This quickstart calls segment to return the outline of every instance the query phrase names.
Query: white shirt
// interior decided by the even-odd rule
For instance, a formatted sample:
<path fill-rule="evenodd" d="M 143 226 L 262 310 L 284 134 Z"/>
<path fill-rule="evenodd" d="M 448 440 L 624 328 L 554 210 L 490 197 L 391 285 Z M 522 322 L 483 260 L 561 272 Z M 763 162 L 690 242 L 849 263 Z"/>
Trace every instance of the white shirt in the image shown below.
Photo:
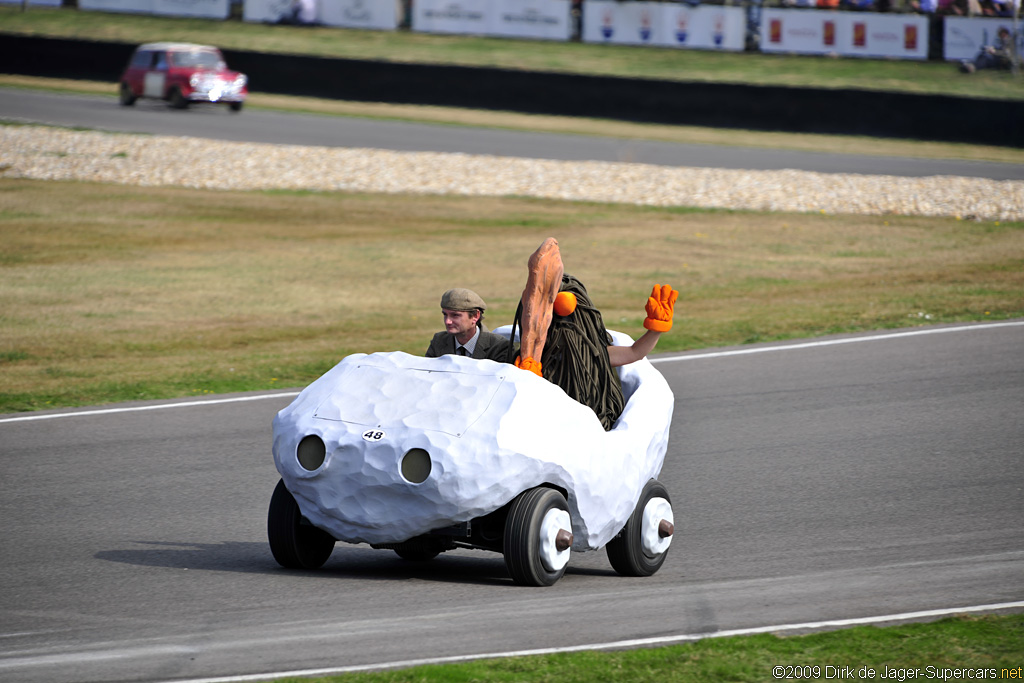
<path fill-rule="evenodd" d="M 480 328 L 478 325 L 473 336 L 465 345 L 460 345 L 457 339 L 454 340 L 455 344 L 455 352 L 457 356 L 460 346 L 466 349 L 466 354 L 468 357 L 472 357 L 480 335 Z"/>

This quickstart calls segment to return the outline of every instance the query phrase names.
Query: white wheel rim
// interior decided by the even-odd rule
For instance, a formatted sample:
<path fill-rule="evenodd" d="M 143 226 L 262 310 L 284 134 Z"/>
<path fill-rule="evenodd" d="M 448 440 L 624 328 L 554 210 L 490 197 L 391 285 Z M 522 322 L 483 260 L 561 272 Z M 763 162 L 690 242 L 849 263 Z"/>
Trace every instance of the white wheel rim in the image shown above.
<path fill-rule="evenodd" d="M 665 498 L 658 497 L 649 499 L 644 508 L 641 527 L 641 541 L 644 552 L 651 557 L 656 557 L 667 551 L 672 541 L 672 536 L 661 537 L 659 531 L 661 521 L 665 520 L 674 525 L 674 520 L 671 505 Z"/>
<path fill-rule="evenodd" d="M 572 528 L 570 516 L 568 512 L 559 508 L 552 508 L 546 512 L 541 524 L 539 549 L 541 562 L 548 572 L 557 572 L 564 568 L 570 559 L 571 547 L 559 552 L 556 546 L 556 541 L 559 531 L 564 530 L 571 532 Z"/>

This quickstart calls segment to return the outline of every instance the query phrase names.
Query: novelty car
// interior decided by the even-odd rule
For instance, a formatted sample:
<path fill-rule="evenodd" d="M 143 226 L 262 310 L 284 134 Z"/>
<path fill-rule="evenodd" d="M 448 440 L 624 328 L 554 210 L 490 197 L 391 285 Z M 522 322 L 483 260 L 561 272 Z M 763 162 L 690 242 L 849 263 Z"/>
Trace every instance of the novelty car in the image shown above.
<path fill-rule="evenodd" d="M 666 452 L 674 399 L 666 380 L 647 359 L 618 368 L 627 404 L 611 430 L 606 431 L 592 410 L 570 398 L 558 386 L 513 365 L 452 355 L 429 359 L 398 352 L 350 355 L 310 385 L 273 420 L 273 457 L 281 478 L 271 499 L 268 517 L 268 539 L 275 559 L 284 567 L 314 569 L 324 565 L 338 540 L 392 550 L 405 559 L 426 560 L 458 547 L 501 552 L 513 581 L 521 585 L 549 586 L 562 577 L 572 552 L 605 549 L 613 569 L 625 576 L 648 576 L 660 569 L 673 538 L 674 521 L 669 494 L 657 480 Z M 629 336 L 611 331 L 614 344 L 631 345 Z M 509 326 L 495 331 L 510 336 Z"/>
<path fill-rule="evenodd" d="M 240 111 L 248 94 L 247 86 L 248 80 L 245 74 L 228 69 L 220 50 L 215 47 L 188 43 L 157 42 L 144 44 L 137 47 L 119 81 L 119 99 L 122 106 L 132 106 L 138 98 L 154 98 L 168 101 L 175 108 L 183 109 L 196 102 L 225 103 L 234 112 Z"/>

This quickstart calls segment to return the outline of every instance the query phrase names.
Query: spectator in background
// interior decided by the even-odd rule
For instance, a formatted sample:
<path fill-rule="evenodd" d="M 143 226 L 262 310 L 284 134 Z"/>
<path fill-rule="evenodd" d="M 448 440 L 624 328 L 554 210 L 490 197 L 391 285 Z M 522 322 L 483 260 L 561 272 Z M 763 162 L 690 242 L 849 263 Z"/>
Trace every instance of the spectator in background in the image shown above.
<path fill-rule="evenodd" d="M 961 16 L 967 14 L 967 5 L 966 0 L 938 0 L 937 12 L 941 15 L 954 15 Z"/>
<path fill-rule="evenodd" d="M 991 0 L 993 12 L 994 16 L 1005 17 L 1012 17 L 1013 13 L 1013 3 L 1008 0 Z"/>
<path fill-rule="evenodd" d="M 979 69 L 1010 69 L 1012 65 L 1012 42 L 1009 30 L 1005 27 L 1000 27 L 997 36 L 992 45 L 983 46 L 974 60 L 961 60 L 960 69 L 962 73 L 973 73 Z"/>

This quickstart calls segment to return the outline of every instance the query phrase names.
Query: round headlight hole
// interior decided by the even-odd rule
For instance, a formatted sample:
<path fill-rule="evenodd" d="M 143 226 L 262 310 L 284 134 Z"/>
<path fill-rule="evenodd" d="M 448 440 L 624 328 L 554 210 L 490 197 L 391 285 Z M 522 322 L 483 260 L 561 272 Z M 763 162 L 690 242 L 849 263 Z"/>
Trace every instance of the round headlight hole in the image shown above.
<path fill-rule="evenodd" d="M 326 448 L 324 443 L 320 437 L 316 435 L 308 435 L 301 440 L 297 448 L 297 458 L 301 466 L 308 471 L 315 471 L 323 465 L 326 453 Z"/>
<path fill-rule="evenodd" d="M 407 452 L 403 458 L 401 464 L 401 472 L 403 477 L 412 484 L 419 484 L 423 482 L 429 477 L 431 470 L 431 460 L 429 454 L 424 450 L 419 448 L 415 448 Z"/>

